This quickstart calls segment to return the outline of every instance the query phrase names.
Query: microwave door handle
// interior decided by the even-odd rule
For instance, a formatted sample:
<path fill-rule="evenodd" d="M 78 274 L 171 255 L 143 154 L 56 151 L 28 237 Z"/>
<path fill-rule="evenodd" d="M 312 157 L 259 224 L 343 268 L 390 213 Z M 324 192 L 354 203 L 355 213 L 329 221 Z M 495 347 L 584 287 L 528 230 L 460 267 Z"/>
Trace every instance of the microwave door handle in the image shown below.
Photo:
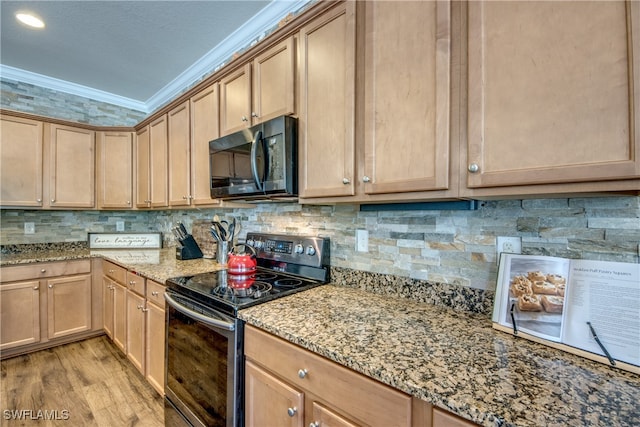
<path fill-rule="evenodd" d="M 258 176 L 257 158 L 258 152 L 258 146 L 262 140 L 262 131 L 257 131 L 252 142 L 251 153 L 251 169 L 253 178 L 256 186 L 259 191 L 264 191 L 264 186 L 262 181 L 262 177 Z"/>

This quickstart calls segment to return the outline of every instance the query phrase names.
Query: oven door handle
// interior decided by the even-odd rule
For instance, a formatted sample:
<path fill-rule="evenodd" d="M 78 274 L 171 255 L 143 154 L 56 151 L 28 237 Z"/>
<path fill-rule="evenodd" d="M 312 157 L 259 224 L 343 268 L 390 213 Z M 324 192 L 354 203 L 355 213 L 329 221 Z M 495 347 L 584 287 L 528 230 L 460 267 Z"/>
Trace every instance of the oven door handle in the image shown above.
<path fill-rule="evenodd" d="M 195 319 L 204 323 L 210 326 L 216 327 L 231 331 L 234 331 L 236 325 L 232 322 L 226 322 L 221 320 L 215 319 L 192 310 L 180 304 L 167 293 L 164 293 L 164 297 L 167 302 L 171 307 L 185 315 Z"/>

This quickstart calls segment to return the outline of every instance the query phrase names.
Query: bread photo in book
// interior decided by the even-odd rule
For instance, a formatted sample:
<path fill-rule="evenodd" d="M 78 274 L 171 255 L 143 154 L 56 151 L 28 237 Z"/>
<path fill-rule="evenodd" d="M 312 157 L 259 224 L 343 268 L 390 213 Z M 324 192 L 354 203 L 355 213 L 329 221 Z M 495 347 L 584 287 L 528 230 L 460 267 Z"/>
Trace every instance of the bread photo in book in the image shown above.
<path fill-rule="evenodd" d="M 542 311 L 542 306 L 540 301 L 540 297 L 536 295 L 523 295 L 518 298 L 517 306 L 520 311 L 524 311 L 537 312 Z"/>
<path fill-rule="evenodd" d="M 541 302 L 545 312 L 550 313 L 562 313 L 563 309 L 564 301 L 564 297 L 558 296 L 546 295 L 541 296 Z"/>
<path fill-rule="evenodd" d="M 556 295 L 556 285 L 545 281 L 534 281 L 532 285 L 532 289 L 534 294 Z"/>

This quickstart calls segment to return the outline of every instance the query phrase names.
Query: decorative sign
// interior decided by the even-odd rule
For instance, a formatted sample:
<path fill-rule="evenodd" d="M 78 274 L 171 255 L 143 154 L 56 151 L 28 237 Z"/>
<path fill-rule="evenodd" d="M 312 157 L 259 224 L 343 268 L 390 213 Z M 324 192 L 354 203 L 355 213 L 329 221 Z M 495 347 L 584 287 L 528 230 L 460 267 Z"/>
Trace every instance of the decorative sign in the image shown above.
<path fill-rule="evenodd" d="M 128 265 L 137 264 L 151 264 L 160 265 L 160 251 L 156 249 L 153 250 L 149 249 L 146 250 L 142 249 L 129 250 L 117 249 L 104 249 L 100 250 L 91 250 L 92 255 L 99 255 L 108 259 Z"/>
<path fill-rule="evenodd" d="M 158 232 L 154 233 L 89 233 L 88 240 L 90 249 L 153 249 L 162 248 L 162 240 L 161 233 Z"/>

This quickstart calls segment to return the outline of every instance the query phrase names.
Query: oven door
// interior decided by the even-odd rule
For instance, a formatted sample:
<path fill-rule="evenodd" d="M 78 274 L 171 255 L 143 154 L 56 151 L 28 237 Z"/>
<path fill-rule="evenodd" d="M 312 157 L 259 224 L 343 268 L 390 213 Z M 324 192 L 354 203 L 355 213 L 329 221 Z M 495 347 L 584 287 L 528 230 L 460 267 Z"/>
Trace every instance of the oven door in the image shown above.
<path fill-rule="evenodd" d="M 179 413 L 194 426 L 208 426 L 233 427 L 242 425 L 242 383 L 243 379 L 242 352 L 242 322 L 218 312 L 180 294 L 167 290 L 165 297 L 167 304 L 166 385 L 165 389 L 167 398 Z"/>

